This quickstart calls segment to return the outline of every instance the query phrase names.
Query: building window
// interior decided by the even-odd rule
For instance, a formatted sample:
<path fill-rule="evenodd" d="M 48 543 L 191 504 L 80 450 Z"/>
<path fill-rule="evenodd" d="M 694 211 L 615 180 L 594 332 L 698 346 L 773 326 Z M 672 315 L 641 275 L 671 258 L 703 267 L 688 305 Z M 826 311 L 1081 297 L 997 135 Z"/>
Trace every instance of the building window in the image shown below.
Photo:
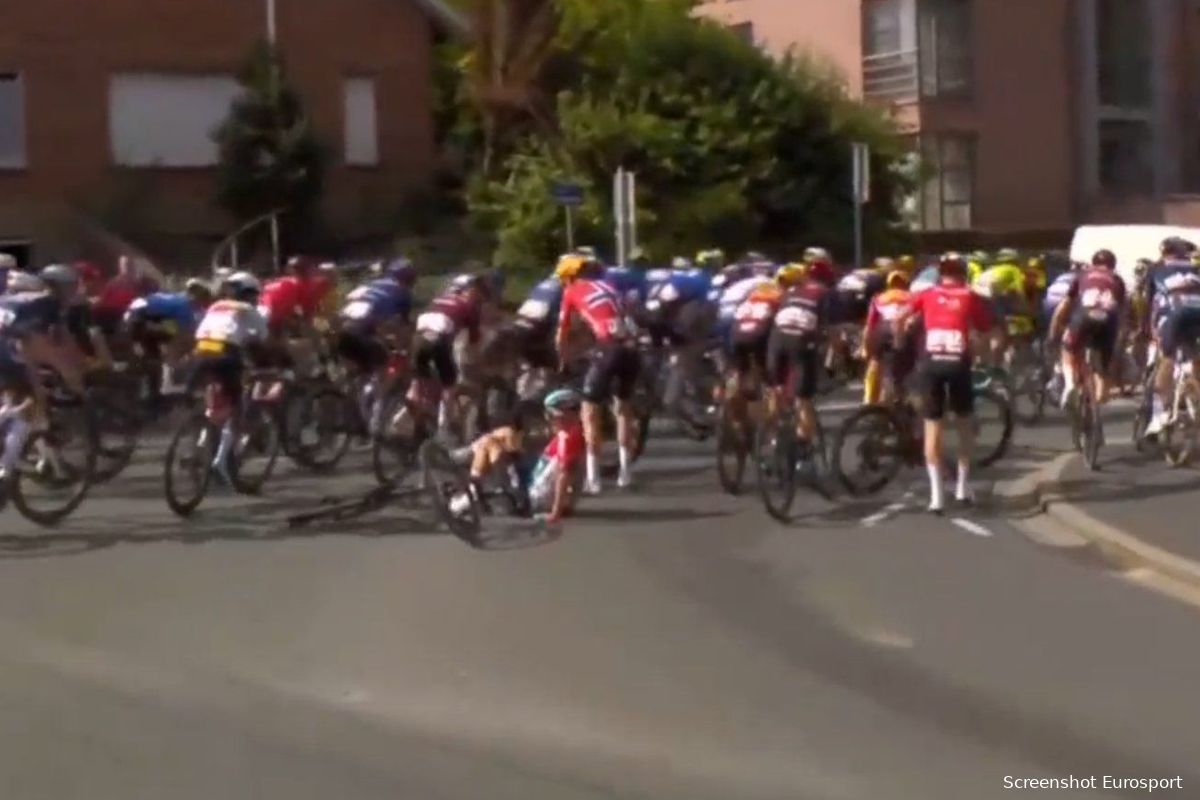
<path fill-rule="evenodd" d="M 902 49 L 901 0 L 868 0 L 864 7 L 864 31 L 863 38 L 864 56 L 898 53 Z"/>
<path fill-rule="evenodd" d="M 20 75 L 11 73 L 0 73 L 0 169 L 20 169 L 26 167 L 24 104 L 23 87 Z"/>
<path fill-rule="evenodd" d="M 1152 103 L 1152 52 L 1151 3 L 1126 0 L 1099 0 L 1096 9 L 1096 17 L 1099 101 L 1101 106 L 1126 109 L 1148 109 Z"/>
<path fill-rule="evenodd" d="M 208 167 L 218 163 L 218 147 L 211 136 L 228 115 L 233 102 L 241 92 L 241 87 L 232 76 L 184 76 L 164 74 L 132 73 L 113 75 L 109 85 L 109 128 L 112 157 L 117 165 L 132 167 Z"/>
<path fill-rule="evenodd" d="M 973 137 L 964 135 L 929 135 L 921 137 L 921 160 L 926 179 L 923 185 L 919 226 L 926 230 L 967 230 L 973 228 L 973 206 L 975 157 Z"/>
<path fill-rule="evenodd" d="M 736 35 L 739 39 L 748 44 L 754 45 L 754 27 L 752 22 L 748 21 L 738 24 L 730 25 L 729 30 Z"/>
<path fill-rule="evenodd" d="M 1128 119 L 1102 119 L 1099 123 L 1099 166 L 1100 182 L 1103 189 L 1119 194 L 1147 194 L 1153 190 L 1154 180 L 1152 157 L 1153 135 L 1150 123 L 1144 120 Z"/>
<path fill-rule="evenodd" d="M 344 81 L 344 126 L 345 160 L 347 164 L 357 166 L 376 166 L 379 162 L 379 157 L 375 81 L 370 78 L 351 78 Z"/>
<path fill-rule="evenodd" d="M 951 95 L 965 95 L 971 93 L 973 62 L 971 58 L 972 24 L 969 0 L 921 0 L 919 8 L 918 38 L 920 55 L 921 93 L 925 98 Z"/>

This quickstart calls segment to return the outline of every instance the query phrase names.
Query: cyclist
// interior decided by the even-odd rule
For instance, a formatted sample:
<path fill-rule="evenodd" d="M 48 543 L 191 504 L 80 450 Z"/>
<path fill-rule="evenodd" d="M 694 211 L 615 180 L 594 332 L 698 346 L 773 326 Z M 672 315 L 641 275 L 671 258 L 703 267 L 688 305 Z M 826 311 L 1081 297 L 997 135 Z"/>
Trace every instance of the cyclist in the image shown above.
<path fill-rule="evenodd" d="M 967 260 L 957 253 L 946 253 L 939 261 L 940 280 L 936 286 L 912 298 L 903 322 L 913 323 L 917 315 L 924 321 L 921 371 L 926 382 L 924 441 L 926 464 L 930 482 L 930 511 L 941 514 L 944 509 L 944 490 L 941 473 L 942 453 L 942 421 L 947 407 L 955 415 L 959 442 L 957 482 L 955 496 L 959 502 L 972 502 L 972 493 L 969 483 L 969 470 L 974 440 L 972 418 L 974 403 L 969 343 L 971 330 L 986 331 L 992 326 L 990 310 L 986 301 L 967 287 Z"/>
<path fill-rule="evenodd" d="M 695 258 L 695 264 L 697 268 L 702 269 L 712 274 L 719 273 L 725 266 L 725 254 L 721 249 L 717 248 L 700 251 Z"/>
<path fill-rule="evenodd" d="M 111 340 L 120 329 L 125 314 L 134 300 L 156 291 L 158 287 L 152 278 L 143 274 L 136 260 L 127 256 L 121 256 L 118 260 L 117 273 L 100 287 L 91 304 L 91 321 L 102 333 L 107 340 Z M 87 284 L 98 285 L 102 282 L 96 279 L 100 271 L 88 263 L 81 262 L 74 266 L 76 273 L 89 279 Z"/>
<path fill-rule="evenodd" d="M 937 264 L 933 264 L 920 270 L 912 280 L 910 286 L 910 294 L 914 296 L 923 292 L 937 285 L 940 280 L 940 271 Z"/>
<path fill-rule="evenodd" d="M 998 367 L 1003 364 L 1011 341 L 1010 331 L 1017 335 L 1030 335 L 1031 331 L 1024 270 L 1015 263 L 1017 256 L 1015 250 L 1005 249 L 997 254 L 996 263 L 984 270 L 971 284 L 971 288 L 976 294 L 989 299 L 996 325 L 991 336 L 991 365 Z"/>
<path fill-rule="evenodd" d="M 885 291 L 874 298 L 868 313 L 864 335 L 864 356 L 868 362 L 864 380 L 864 404 L 870 405 L 878 403 L 881 397 L 882 361 L 887 352 L 893 353 L 892 370 L 892 384 L 898 395 L 902 394 L 904 382 L 911 371 L 915 360 L 913 338 L 896 329 L 894 323 L 900 318 L 910 301 L 908 276 L 903 271 L 895 270 L 887 275 Z"/>
<path fill-rule="evenodd" d="M 590 330 L 595 340 L 583 386 L 582 423 L 587 444 L 585 493 L 598 494 L 601 490 L 598 461 L 602 438 L 600 423 L 600 405 L 612 397 L 616 398 L 619 456 L 619 487 L 632 486 L 632 457 L 634 442 L 633 410 L 629 402 L 640 370 L 635 331 L 621 298 L 614 286 L 602 279 L 603 271 L 596 261 L 581 256 L 570 256 L 560 260 L 555 273 L 564 287 L 555 341 L 561 369 L 565 363 L 567 343 L 573 319 L 578 316 Z"/>
<path fill-rule="evenodd" d="M 852 352 L 851 338 L 862 331 L 871 302 L 884 288 L 886 273 L 880 271 L 881 267 L 890 269 L 891 259 L 876 259 L 871 267 L 852 270 L 836 282 L 835 301 L 836 319 L 829 320 L 837 326 L 837 332 L 832 341 L 827 367 L 831 366 L 835 357 L 840 355 L 846 359 L 859 353 Z M 818 255 L 813 264 L 822 264 L 832 267 L 832 262 L 823 250 L 817 249 Z M 861 351 L 861 344 L 852 347 Z M 806 263 L 810 259 L 806 251 Z"/>
<path fill-rule="evenodd" d="M 818 349 L 832 315 L 832 306 L 836 296 L 832 290 L 836 275 L 831 266 L 821 261 L 815 261 L 802 271 L 784 268 L 777 279 L 783 291 L 771 328 L 767 348 L 767 370 L 771 380 L 769 411 L 774 414 L 780 407 L 786 392 L 793 391 L 797 410 L 797 438 L 802 443 L 812 443 L 817 435 L 817 419 L 813 399 L 816 393 L 819 363 Z"/>
<path fill-rule="evenodd" d="M 748 431 L 746 399 L 754 395 L 756 387 L 767 373 L 767 354 L 773 320 L 780 304 L 783 287 L 801 282 L 807 267 L 801 264 L 790 264 L 779 268 L 773 280 L 752 276 L 739 281 L 727 291 L 741 297 L 729 320 L 729 362 L 726 372 L 726 387 L 724 395 L 730 405 L 730 415 L 742 432 Z M 722 304 L 732 302 L 722 298 Z"/>
<path fill-rule="evenodd" d="M 1108 397 L 1110 372 L 1121 335 L 1127 294 L 1124 282 L 1116 272 L 1116 255 L 1111 251 L 1103 248 L 1093 255 L 1091 268 L 1076 273 L 1066 297 L 1054 314 L 1051 325 L 1051 338 L 1057 338 L 1065 325 L 1067 329 L 1063 338 L 1062 365 L 1064 380 L 1063 407 L 1067 406 L 1077 384 L 1081 357 L 1085 349 L 1097 349 L 1100 355 L 1101 369 L 1094 377 L 1094 397 L 1099 405 L 1105 403 Z"/>
<path fill-rule="evenodd" d="M 570 511 L 573 501 L 571 490 L 586 450 L 586 441 L 579 414 L 583 398 L 572 389 L 560 389 L 547 396 L 543 404 L 553 435 L 533 471 L 529 484 L 530 507 L 536 513 L 547 513 L 547 522 L 558 522 Z"/>
<path fill-rule="evenodd" d="M 401 349 L 407 345 L 412 305 L 412 288 L 416 279 L 416 270 L 408 259 L 398 258 L 390 262 L 384 269 L 381 277 L 361 285 L 350 292 L 338 316 L 338 332 L 335 352 L 369 379 L 363 400 L 369 403 L 368 430 L 373 435 L 378 432 L 383 408 L 383 400 L 390 388 L 390 381 L 387 368 L 391 351 Z"/>
<path fill-rule="evenodd" d="M 657 348 L 668 346 L 671 351 L 671 364 L 679 366 L 679 376 L 683 382 L 690 381 L 697 373 L 702 356 L 710 340 L 716 319 L 716 306 L 708 300 L 712 277 L 707 272 L 683 266 L 683 260 L 679 260 L 680 268 L 674 269 L 662 281 L 651 286 L 643 306 L 640 322 L 650 337 L 653 346 Z M 672 380 L 665 399 L 665 406 L 672 409 L 678 399 L 677 381 Z"/>
<path fill-rule="evenodd" d="M 556 277 L 552 276 L 535 285 L 523 303 L 518 307 L 515 318 L 505 329 L 503 337 L 511 347 L 507 352 L 533 369 L 540 376 L 556 367 L 557 357 L 554 347 L 554 334 L 559 314 L 563 289 L 561 282 Z M 517 387 L 518 396 L 525 396 L 530 386 L 528 381 Z M 538 380 L 531 374 L 529 381 Z"/>
<path fill-rule="evenodd" d="M 288 275 L 269 281 L 261 288 L 259 311 L 268 324 L 268 340 L 272 358 L 280 366 L 286 368 L 298 366 L 306 370 L 322 347 L 319 337 L 321 329 L 327 330 L 329 326 L 320 315 L 325 304 L 325 297 L 332 292 L 332 281 L 321 273 L 317 262 L 308 256 L 292 256 L 287 263 Z"/>
<path fill-rule="evenodd" d="M 917 270 L 917 262 L 915 257 L 909 253 L 898 257 L 895 261 L 895 269 L 903 273 L 911 281 Z"/>
<path fill-rule="evenodd" d="M 612 266 L 605 268 L 603 275 L 604 280 L 614 288 L 629 309 L 639 309 L 646 296 L 649 286 L 648 275 L 650 271 L 648 255 L 640 248 L 635 248 L 631 254 L 629 263 L 626 267 Z M 593 256 L 583 255 L 585 259 L 595 260 Z"/>
<path fill-rule="evenodd" d="M 992 258 L 991 254 L 984 250 L 976 250 L 967 257 L 968 267 L 967 277 L 969 285 L 974 283 L 979 277 L 992 263 Z"/>
<path fill-rule="evenodd" d="M 467 338 L 466 349 L 462 355 L 462 361 L 473 363 L 482 336 L 481 325 L 484 305 L 488 297 L 488 283 L 480 276 L 467 274 L 456 277 L 447 288 L 429 304 L 416 320 L 414 363 L 416 376 L 424 381 L 436 378 L 442 390 L 437 412 L 439 430 L 443 429 L 449 424 L 458 420 L 459 364 L 455 357 L 454 343 L 458 336 L 465 332 Z M 418 394 L 419 387 L 415 381 L 411 391 Z M 414 395 L 415 399 L 422 401 L 426 398 Z"/>
<path fill-rule="evenodd" d="M 206 397 L 206 414 L 213 425 L 220 428 L 220 437 L 211 467 L 226 483 L 230 483 L 228 458 L 233 448 L 235 415 L 240 406 L 243 394 L 242 377 L 247 360 L 258 360 L 268 335 L 268 324 L 257 308 L 262 285 L 250 272 L 237 272 L 226 278 L 219 287 L 219 298 L 209 306 L 196 329 L 191 384 L 193 390 L 197 385 L 216 386 L 216 391 Z"/>
<path fill-rule="evenodd" d="M 1149 272 L 1147 286 L 1147 299 L 1152 310 L 1153 330 L 1158 342 L 1158 362 L 1154 377 L 1154 412 L 1146 431 L 1146 436 L 1157 435 L 1169 419 L 1168 407 L 1172 391 L 1176 355 L 1182 349 L 1195 344 L 1200 334 L 1200 270 L 1190 261 L 1196 246 L 1178 237 L 1170 237 L 1160 245 L 1161 261 Z"/>
<path fill-rule="evenodd" d="M 182 293 L 159 292 L 134 300 L 125 314 L 124 324 L 131 341 L 141 349 L 141 355 L 160 365 L 162 373 L 159 391 L 163 394 L 177 394 L 185 388 L 174 381 L 173 376 L 180 359 L 190 350 L 193 332 L 213 299 L 211 289 L 206 282 L 194 278 L 188 280 Z"/>

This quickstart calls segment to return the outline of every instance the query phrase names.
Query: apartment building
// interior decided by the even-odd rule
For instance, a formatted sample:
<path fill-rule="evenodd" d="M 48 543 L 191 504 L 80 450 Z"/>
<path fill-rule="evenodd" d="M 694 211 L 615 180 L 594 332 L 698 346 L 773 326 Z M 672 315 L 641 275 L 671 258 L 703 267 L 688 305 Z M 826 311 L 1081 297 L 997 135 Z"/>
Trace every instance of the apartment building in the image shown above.
<path fill-rule="evenodd" d="M 81 213 L 113 213 L 136 217 L 137 225 L 164 237 L 216 238 L 232 225 L 212 204 L 216 147 L 210 137 L 240 89 L 234 76 L 255 43 L 273 33 L 322 140 L 332 153 L 327 209 L 335 224 L 365 225 L 394 211 L 406 191 L 428 184 L 434 165 L 430 48 L 438 32 L 458 24 L 456 15 L 436 0 L 39 0 L 10 5 L 0 26 L 0 247 L 31 261 L 70 256 Z"/>
<path fill-rule="evenodd" d="M 1056 236 L 1084 222 L 1198 222 L 1200 209 L 1188 193 L 1200 189 L 1200 4 L 1194 0 L 711 0 L 699 10 L 775 53 L 796 47 L 829 60 L 843 72 L 850 92 L 884 106 L 907 134 L 931 176 L 909 208 L 914 227 L 926 232 L 973 232 L 1033 240 Z"/>

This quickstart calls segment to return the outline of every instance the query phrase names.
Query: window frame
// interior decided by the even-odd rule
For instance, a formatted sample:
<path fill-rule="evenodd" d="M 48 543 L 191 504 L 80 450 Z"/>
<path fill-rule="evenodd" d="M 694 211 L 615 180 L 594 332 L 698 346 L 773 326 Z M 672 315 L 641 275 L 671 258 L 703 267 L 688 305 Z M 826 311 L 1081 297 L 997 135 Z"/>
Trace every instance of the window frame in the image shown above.
<path fill-rule="evenodd" d="M 222 116 L 204 131 L 206 146 L 218 126 L 226 120 L 233 105 L 246 89 L 238 82 L 236 74 L 217 71 L 187 71 L 122 69 L 112 71 L 107 77 L 106 114 L 109 158 L 112 165 L 118 169 L 127 170 L 201 171 L 216 169 L 220 163 L 219 144 L 211 141 L 211 155 L 206 154 L 202 162 L 199 158 L 142 159 L 138 153 L 131 153 L 139 158 L 133 158 L 120 146 L 131 142 L 119 140 L 119 123 L 115 115 L 118 84 L 123 80 L 142 78 L 184 81 L 220 80 L 227 83 L 230 97 Z M 143 142 L 135 142 L 139 147 Z"/>
<path fill-rule="evenodd" d="M 15 157 L 10 159 L 6 158 L 0 152 L 0 172 L 18 172 L 28 169 L 29 163 L 25 76 L 20 70 L 1 70 L 0 75 L 0 81 L 6 82 L 10 81 L 14 84 L 16 97 L 15 104 L 16 111 L 15 115 L 17 151 Z"/>
<path fill-rule="evenodd" d="M 916 25 L 919 75 L 919 91 L 922 99 L 964 99 L 974 96 L 976 83 L 974 51 L 971 45 L 975 37 L 974 13 L 970 0 L 919 0 Z M 952 63 L 946 53 L 945 42 L 951 40 L 942 33 L 945 21 L 956 13 L 962 13 L 962 54 L 956 58 L 960 66 L 962 77 L 961 83 L 951 88 L 946 87 L 947 64 Z"/>
<path fill-rule="evenodd" d="M 961 231 L 974 229 L 975 217 L 974 207 L 977 194 L 977 135 L 969 132 L 947 132 L 920 134 L 917 145 L 923 167 L 927 171 L 932 165 L 932 174 L 919 186 L 919 229 L 925 231 Z M 947 200 L 948 175 L 962 175 L 965 179 L 966 199 Z M 947 169 L 947 149 L 949 144 L 962 145 L 963 162 Z M 947 225 L 947 209 L 964 210 L 968 223 L 966 227 Z M 936 208 L 936 221 L 930 218 Z M 932 160 L 928 157 L 928 153 L 935 155 Z"/>

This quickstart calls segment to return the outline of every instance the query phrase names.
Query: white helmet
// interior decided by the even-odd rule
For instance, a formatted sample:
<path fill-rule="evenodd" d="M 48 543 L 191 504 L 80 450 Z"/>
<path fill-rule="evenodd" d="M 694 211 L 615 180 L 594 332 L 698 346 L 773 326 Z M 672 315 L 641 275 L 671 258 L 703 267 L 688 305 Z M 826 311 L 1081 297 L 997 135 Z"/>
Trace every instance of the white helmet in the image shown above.
<path fill-rule="evenodd" d="M 0 269 L 7 269 L 11 270 L 17 268 L 17 262 L 14 256 L 5 252 L 0 252 Z"/>
<path fill-rule="evenodd" d="M 9 273 L 6 289 L 8 294 L 28 293 L 44 291 L 46 287 L 44 283 L 35 273 L 19 270 Z"/>
<path fill-rule="evenodd" d="M 240 297 L 247 294 L 251 294 L 258 295 L 261 291 L 261 284 L 257 277 L 250 272 L 243 271 L 232 274 L 223 281 L 223 287 L 229 287 L 235 296 Z"/>

